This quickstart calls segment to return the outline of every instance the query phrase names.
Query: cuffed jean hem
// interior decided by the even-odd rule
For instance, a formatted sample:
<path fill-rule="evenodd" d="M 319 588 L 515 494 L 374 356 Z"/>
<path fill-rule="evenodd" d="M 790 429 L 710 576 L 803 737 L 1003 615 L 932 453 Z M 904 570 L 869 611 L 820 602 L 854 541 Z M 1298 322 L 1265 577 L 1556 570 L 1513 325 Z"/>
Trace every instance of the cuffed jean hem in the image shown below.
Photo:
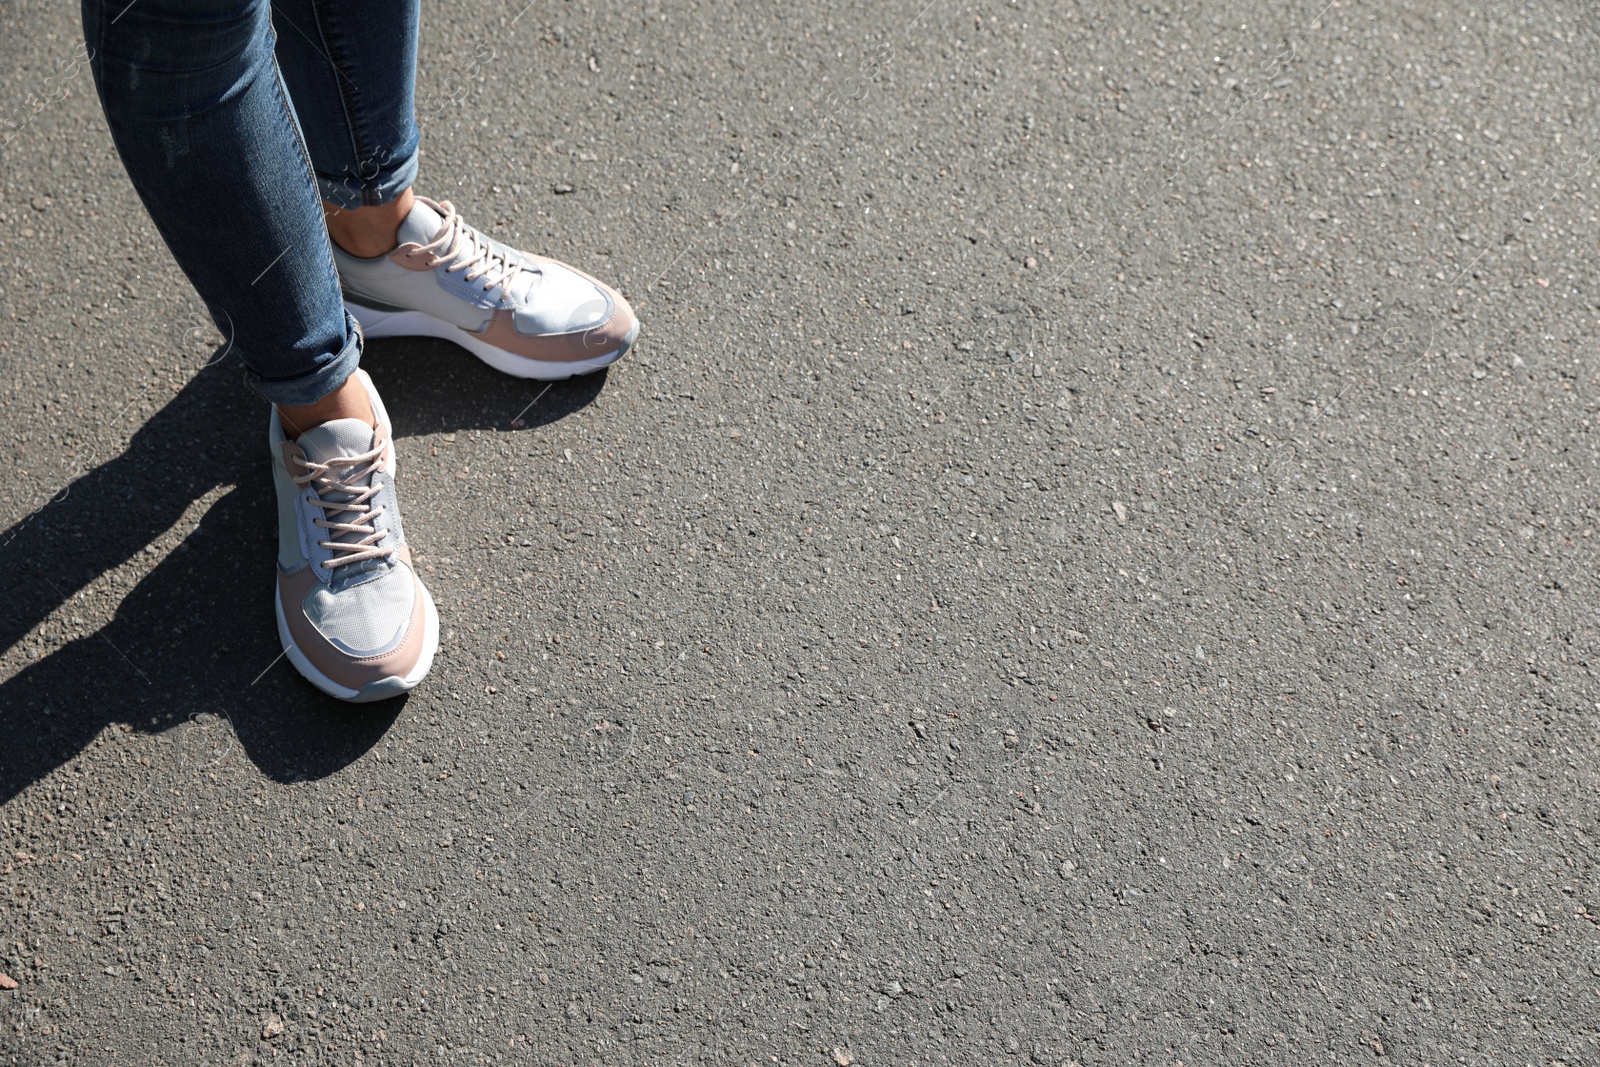
<path fill-rule="evenodd" d="M 319 172 L 316 176 L 322 199 L 341 209 L 349 210 L 392 202 L 413 185 L 418 171 L 418 153 L 414 151 L 401 161 L 382 167 L 379 173 L 371 178 L 348 176 L 335 179 Z"/>
<path fill-rule="evenodd" d="M 278 405 L 295 406 L 311 404 L 330 394 L 347 380 L 358 368 L 363 346 L 363 336 L 356 320 L 345 311 L 347 338 L 345 346 L 335 357 L 317 367 L 313 372 L 290 379 L 267 379 L 247 368 L 244 379 L 250 388 L 270 402 Z"/>

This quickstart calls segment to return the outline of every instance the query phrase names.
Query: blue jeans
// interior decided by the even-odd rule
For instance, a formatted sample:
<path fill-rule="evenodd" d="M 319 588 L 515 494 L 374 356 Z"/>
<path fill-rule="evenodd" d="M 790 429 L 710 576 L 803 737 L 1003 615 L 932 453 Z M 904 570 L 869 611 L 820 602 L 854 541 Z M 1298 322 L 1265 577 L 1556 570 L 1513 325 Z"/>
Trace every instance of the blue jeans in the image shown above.
<path fill-rule="evenodd" d="M 391 201 L 411 185 L 416 172 L 418 138 L 413 105 L 419 0 L 82 0 L 83 24 L 96 86 L 117 149 L 132 182 L 172 254 L 243 361 L 252 387 L 275 404 L 309 404 L 336 389 L 359 364 L 362 337 L 343 305 L 320 199 L 346 209 Z"/>

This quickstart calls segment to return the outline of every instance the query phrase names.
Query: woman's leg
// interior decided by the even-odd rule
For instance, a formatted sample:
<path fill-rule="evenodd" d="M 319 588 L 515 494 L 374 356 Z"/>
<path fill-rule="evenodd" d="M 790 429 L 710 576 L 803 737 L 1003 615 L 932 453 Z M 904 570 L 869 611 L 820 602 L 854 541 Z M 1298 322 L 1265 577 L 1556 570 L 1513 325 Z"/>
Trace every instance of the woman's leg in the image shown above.
<path fill-rule="evenodd" d="M 273 16 L 279 32 L 276 56 L 296 106 L 324 204 L 329 233 L 345 250 L 359 256 L 380 256 L 395 247 L 397 229 L 412 208 L 411 187 L 417 172 L 418 135 L 414 98 L 419 19 L 419 0 L 272 0 Z"/>
<path fill-rule="evenodd" d="M 414 89 L 418 25 L 417 0 L 272 0 L 279 36 L 278 59 L 299 112 L 324 202 L 335 263 L 345 290 L 347 306 L 371 338 L 421 334 L 455 341 L 501 371 L 523 377 L 558 379 L 595 371 L 619 359 L 633 342 L 639 325 L 625 299 L 611 287 L 562 263 L 521 252 L 492 240 L 463 220 L 449 202 L 438 203 L 410 194 L 418 166 Z M 463 84 L 480 61 L 495 54 L 485 43 L 454 83 Z"/>
<path fill-rule="evenodd" d="M 358 369 L 361 335 L 344 306 L 312 164 L 274 56 L 275 38 L 265 0 L 84 0 L 84 21 L 96 82 L 115 142 L 136 188 L 174 256 L 243 357 L 255 388 L 278 406 L 268 425 L 280 524 L 275 612 L 280 640 L 294 667 L 326 693 L 348 700 L 384 699 L 414 687 L 429 670 L 439 629 L 436 609 L 412 567 L 399 516 L 391 426 L 368 377 Z"/>
<path fill-rule="evenodd" d="M 83 0 L 83 20 L 95 81 L 114 140 L 132 182 L 176 260 L 246 364 L 248 380 L 261 395 L 281 405 L 309 405 L 326 397 L 349 378 L 359 362 L 360 336 L 344 309 L 320 206 L 319 186 L 274 58 L 274 37 L 267 0 Z"/>

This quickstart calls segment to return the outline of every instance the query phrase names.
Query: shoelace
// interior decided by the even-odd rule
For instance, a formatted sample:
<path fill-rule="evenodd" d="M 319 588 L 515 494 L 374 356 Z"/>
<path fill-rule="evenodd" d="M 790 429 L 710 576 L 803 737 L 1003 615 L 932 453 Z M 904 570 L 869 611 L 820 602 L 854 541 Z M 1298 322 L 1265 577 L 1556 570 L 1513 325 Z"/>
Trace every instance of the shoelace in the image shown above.
<path fill-rule="evenodd" d="M 379 545 L 388 533 L 374 526 L 374 520 L 385 513 L 385 508 L 366 503 L 379 489 L 371 477 L 381 469 L 384 444 L 359 455 L 334 458 L 322 463 L 302 459 L 306 472 L 291 476 L 298 485 L 311 487 L 313 494 L 312 504 L 323 509 L 323 516 L 313 520 L 317 526 L 333 532 L 333 539 L 317 543 L 335 554 L 324 564 L 329 569 L 364 560 L 387 558 L 395 551 L 393 546 Z M 347 493 L 350 499 L 343 501 L 324 500 L 322 496 L 331 492 Z M 340 481 L 336 470 L 359 467 L 364 464 L 366 468 L 342 475 L 349 481 Z M 349 513 L 364 521 L 329 521 L 334 517 Z M 353 535 L 359 535 L 359 540 L 338 540 Z"/>
<path fill-rule="evenodd" d="M 470 282 L 483 278 L 482 290 L 500 289 L 502 297 L 509 296 L 508 284 L 525 265 L 515 256 L 494 249 L 482 235 L 462 219 L 448 200 L 437 204 L 444 219 L 439 236 L 420 248 L 434 257 L 435 264 L 448 264 L 447 271 L 452 273 L 466 270 L 465 279 Z"/>

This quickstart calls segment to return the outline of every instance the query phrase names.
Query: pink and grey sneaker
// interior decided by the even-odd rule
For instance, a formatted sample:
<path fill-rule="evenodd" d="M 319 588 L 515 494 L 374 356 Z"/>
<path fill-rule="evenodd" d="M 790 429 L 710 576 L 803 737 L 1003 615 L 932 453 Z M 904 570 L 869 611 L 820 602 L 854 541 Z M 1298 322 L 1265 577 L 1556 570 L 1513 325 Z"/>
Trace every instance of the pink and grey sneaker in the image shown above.
<path fill-rule="evenodd" d="M 499 371 L 518 377 L 554 380 L 594 372 L 620 359 L 636 339 L 639 324 L 626 300 L 612 288 L 564 263 L 514 250 L 489 238 L 463 221 L 450 203 L 419 198 L 399 228 L 397 249 L 370 259 L 351 256 L 336 245 L 332 248 L 348 311 L 359 321 L 368 339 L 408 335 L 430 336 L 456 342 Z"/>
<path fill-rule="evenodd" d="M 358 419 L 333 420 L 288 440 L 276 409 L 272 412 L 269 438 L 278 503 L 279 543 L 276 609 L 278 631 L 285 653 L 300 673 L 325 693 L 344 700 L 364 703 L 397 695 L 416 686 L 428 672 L 438 644 L 439 621 L 434 602 L 415 572 L 404 538 L 394 485 L 396 466 L 389 418 L 367 374 L 359 369 L 355 373 L 366 389 L 378 424 L 375 428 Z"/>

